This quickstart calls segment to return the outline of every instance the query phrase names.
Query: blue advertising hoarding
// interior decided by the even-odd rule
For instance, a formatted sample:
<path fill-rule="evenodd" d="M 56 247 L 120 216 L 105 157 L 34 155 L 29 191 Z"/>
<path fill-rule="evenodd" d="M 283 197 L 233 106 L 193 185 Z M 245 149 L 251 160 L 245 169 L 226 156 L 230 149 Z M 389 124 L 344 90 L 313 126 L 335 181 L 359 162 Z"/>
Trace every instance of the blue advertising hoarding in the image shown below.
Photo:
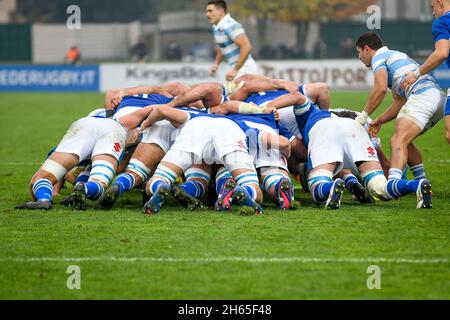
<path fill-rule="evenodd" d="M 98 92 L 100 83 L 99 66 L 32 66 L 0 65 L 0 91 L 3 92 L 92 92 Z"/>

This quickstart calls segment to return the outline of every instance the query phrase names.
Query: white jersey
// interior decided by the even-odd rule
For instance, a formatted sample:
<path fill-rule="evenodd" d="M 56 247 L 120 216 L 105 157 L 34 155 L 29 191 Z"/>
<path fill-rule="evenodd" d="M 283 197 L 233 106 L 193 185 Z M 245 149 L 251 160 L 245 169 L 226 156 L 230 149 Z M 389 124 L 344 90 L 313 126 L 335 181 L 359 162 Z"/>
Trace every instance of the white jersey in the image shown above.
<path fill-rule="evenodd" d="M 434 78 L 428 75 L 421 76 L 416 83 L 414 83 L 405 93 L 401 87 L 408 73 L 412 72 L 419 68 L 419 64 L 404 53 L 397 51 L 391 50 L 387 47 L 383 47 L 376 52 L 372 60 L 371 64 L 374 74 L 384 69 L 388 72 L 388 87 L 395 93 L 403 97 L 408 98 L 413 94 L 419 94 L 431 89 L 441 89 Z"/>
<path fill-rule="evenodd" d="M 339 108 L 337 109 L 330 109 L 330 112 L 332 112 L 332 116 L 335 117 L 337 117 L 337 115 L 333 114 L 333 111 L 338 112 L 344 112 L 346 111 L 353 112 L 359 116 L 362 113 L 355 111 L 347 109 Z M 381 147 L 381 139 L 378 137 L 370 137 L 371 140 L 376 150 L 377 149 Z M 370 125 L 373 121 L 369 116 L 365 124 L 364 123 L 364 127 L 368 133 Z"/>
<path fill-rule="evenodd" d="M 218 24 L 213 26 L 213 32 L 215 40 L 217 45 L 223 53 L 224 59 L 229 65 L 235 65 L 238 60 L 240 52 L 240 48 L 235 43 L 235 39 L 240 35 L 245 33 L 245 31 L 241 24 L 239 23 L 230 16 L 228 13 Z M 250 54 L 246 62 L 254 61 L 252 56 Z"/>
<path fill-rule="evenodd" d="M 291 107 L 283 108 L 278 110 L 280 118 L 280 123 L 286 128 L 295 136 L 300 139 L 302 139 L 303 138 L 298 127 L 295 115 L 294 114 L 294 108 L 292 105 Z"/>

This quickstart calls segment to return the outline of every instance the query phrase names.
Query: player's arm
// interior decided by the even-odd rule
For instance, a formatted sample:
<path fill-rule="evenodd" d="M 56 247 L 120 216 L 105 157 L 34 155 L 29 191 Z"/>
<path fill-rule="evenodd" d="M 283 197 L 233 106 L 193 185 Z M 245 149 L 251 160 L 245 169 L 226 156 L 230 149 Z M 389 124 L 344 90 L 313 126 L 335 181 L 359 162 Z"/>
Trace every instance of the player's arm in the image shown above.
<path fill-rule="evenodd" d="M 269 109 L 280 109 L 292 106 L 305 104 L 308 100 L 304 95 L 299 92 L 295 92 L 280 97 L 272 101 L 268 104 L 266 108 Z"/>
<path fill-rule="evenodd" d="M 369 131 L 371 136 L 377 137 L 382 125 L 396 119 L 401 109 L 405 104 L 407 100 L 403 97 L 399 95 L 392 92 L 393 100 L 392 104 L 388 108 L 386 111 L 370 124 Z"/>
<path fill-rule="evenodd" d="M 210 75 L 212 77 L 214 77 L 220 64 L 223 60 L 224 56 L 221 49 L 218 47 L 216 47 L 216 55 L 214 63 L 212 67 L 211 66 Z"/>
<path fill-rule="evenodd" d="M 284 88 L 278 84 L 269 79 L 259 79 L 252 81 L 246 81 L 242 84 L 241 88 L 228 97 L 229 100 L 235 100 L 242 101 L 246 99 L 250 94 L 268 91 L 283 90 Z"/>
<path fill-rule="evenodd" d="M 376 111 L 383 101 L 387 93 L 388 89 L 388 74 L 387 69 L 381 67 L 375 74 L 374 87 L 370 95 L 366 106 L 363 111 L 355 120 L 363 126 L 367 121 L 368 117 Z"/>
<path fill-rule="evenodd" d="M 170 83 L 165 83 L 158 86 L 167 92 L 173 97 L 178 96 L 186 92 L 192 88 L 180 82 L 174 82 Z"/>
<path fill-rule="evenodd" d="M 319 82 L 318 83 L 314 83 L 306 84 L 304 86 L 305 93 L 310 100 L 318 105 L 320 109 L 325 110 L 329 110 L 329 109 L 331 105 L 331 98 L 329 86 L 325 83 Z"/>
<path fill-rule="evenodd" d="M 154 105 L 150 111 L 147 117 L 141 125 L 141 130 L 144 130 L 152 125 L 157 122 L 162 120 L 166 120 L 170 122 L 175 128 L 179 128 L 190 119 L 190 115 L 188 112 L 181 110 L 172 108 L 165 105 Z"/>
<path fill-rule="evenodd" d="M 422 66 L 419 67 L 416 71 L 409 73 L 405 79 L 402 84 L 402 89 L 406 90 L 413 84 L 418 80 L 421 75 L 427 74 L 432 71 L 439 67 L 449 56 L 450 48 L 450 42 L 449 40 L 450 36 L 446 30 L 434 31 L 436 40 L 435 45 L 435 49 L 432 53 L 427 59 Z"/>
<path fill-rule="evenodd" d="M 159 94 L 164 95 L 168 97 L 174 97 L 171 93 L 164 88 L 160 86 L 137 86 L 139 87 L 125 88 L 117 90 L 112 90 L 107 93 L 105 101 L 105 107 L 107 110 L 112 108 L 116 108 L 122 101 L 123 97 L 128 96 L 140 94 Z"/>
<path fill-rule="evenodd" d="M 248 37 L 245 33 L 242 33 L 234 39 L 234 43 L 240 48 L 240 51 L 238 59 L 236 63 L 232 69 L 227 73 L 227 80 L 229 81 L 234 80 L 237 74 L 247 60 L 252 50 L 252 47 L 250 41 Z"/>

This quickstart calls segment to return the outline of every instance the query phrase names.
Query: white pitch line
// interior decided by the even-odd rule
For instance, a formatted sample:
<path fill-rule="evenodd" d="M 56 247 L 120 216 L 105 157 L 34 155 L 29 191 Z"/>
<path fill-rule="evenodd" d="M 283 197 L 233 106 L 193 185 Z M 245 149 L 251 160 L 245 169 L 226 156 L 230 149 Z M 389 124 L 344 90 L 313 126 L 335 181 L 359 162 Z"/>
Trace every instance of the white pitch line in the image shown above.
<path fill-rule="evenodd" d="M 43 163 L 35 162 L 0 162 L 0 167 L 3 166 L 27 166 L 36 165 L 36 166 L 41 164 Z"/>
<path fill-rule="evenodd" d="M 352 263 L 356 264 L 369 263 L 413 264 L 449 264 L 450 260 L 445 258 L 426 258 L 420 259 L 398 258 L 324 258 L 302 257 L 213 257 L 197 258 L 149 257 L 116 257 L 112 256 L 110 257 L 18 257 L 0 258 L 0 262 L 23 262 L 27 263 L 38 262 L 118 262 L 131 263 L 136 262 L 159 263 L 174 263 L 201 264 L 235 262 L 264 264 L 271 263 L 294 263 L 305 264 L 310 263 L 317 264 L 340 263 Z"/>

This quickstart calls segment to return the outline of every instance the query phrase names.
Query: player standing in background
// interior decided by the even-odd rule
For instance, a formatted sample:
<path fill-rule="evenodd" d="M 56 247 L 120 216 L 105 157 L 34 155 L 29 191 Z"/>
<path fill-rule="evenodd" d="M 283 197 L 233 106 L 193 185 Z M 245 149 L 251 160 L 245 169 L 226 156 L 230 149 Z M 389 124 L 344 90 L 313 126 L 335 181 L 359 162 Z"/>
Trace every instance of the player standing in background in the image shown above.
<path fill-rule="evenodd" d="M 408 161 L 408 153 L 410 157 L 409 163 L 415 175 L 425 176 L 421 152 L 414 146 L 413 141 L 438 123 L 444 115 L 445 95 L 433 77 L 427 75 L 421 76 L 419 80 L 405 91 L 401 88 L 407 73 L 417 69 L 419 65 L 405 54 L 385 47 L 380 37 L 376 33 L 370 32 L 362 35 L 357 41 L 356 46 L 361 62 L 373 70 L 375 79 L 374 86 L 364 110 L 355 120 L 363 126 L 371 114 L 382 104 L 389 87 L 392 91 L 393 102 L 386 111 L 370 124 L 370 132 L 372 136 L 377 136 L 383 124 L 396 119 L 395 131 L 391 139 L 391 167 L 389 171 L 389 181 L 401 181 L 404 169 Z M 427 180 L 427 188 L 432 189 Z M 410 156 L 414 153 L 414 157 Z"/>
<path fill-rule="evenodd" d="M 232 18 L 227 11 L 227 5 L 225 1 L 221 0 L 214 0 L 208 2 L 206 13 L 209 23 L 213 25 L 213 32 L 216 43 L 218 47 L 215 61 L 210 71 L 210 75 L 214 77 L 221 62 L 225 60 L 231 69 L 226 73 L 226 80 L 231 81 L 240 76 L 247 74 L 258 74 L 257 66 L 251 54 L 252 48 L 251 44 L 242 25 Z"/>
<path fill-rule="evenodd" d="M 412 85 L 423 75 L 428 73 L 439 67 L 445 60 L 449 69 L 450 67 L 450 8 L 450 0 L 431 0 L 431 5 L 433 9 L 433 14 L 438 19 L 434 21 L 432 28 L 432 33 L 434 37 L 435 45 L 435 50 L 429 57 L 424 64 L 413 72 L 409 73 L 403 84 L 403 90 L 407 90 Z M 450 88 L 447 97 L 447 103 L 445 109 L 446 139 L 450 145 Z"/>

